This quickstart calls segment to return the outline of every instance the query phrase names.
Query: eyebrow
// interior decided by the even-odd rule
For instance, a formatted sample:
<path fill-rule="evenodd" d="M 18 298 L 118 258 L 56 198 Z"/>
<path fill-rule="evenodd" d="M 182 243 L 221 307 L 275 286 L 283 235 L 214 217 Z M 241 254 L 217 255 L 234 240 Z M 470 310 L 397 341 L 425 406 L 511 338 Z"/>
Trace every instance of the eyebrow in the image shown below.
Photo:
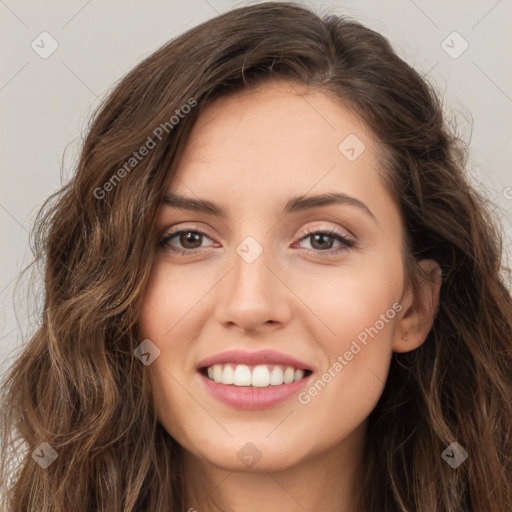
<path fill-rule="evenodd" d="M 375 216 L 367 206 L 360 200 L 344 193 L 333 193 L 335 192 L 309 196 L 302 195 L 294 197 L 287 201 L 283 209 L 283 214 L 301 211 L 313 208 L 335 204 L 349 205 L 357 207 L 373 219 L 376 220 Z M 224 218 L 228 217 L 227 209 L 222 206 L 205 199 L 199 199 L 183 196 L 172 192 L 167 194 L 163 201 L 164 205 L 174 208 L 199 212 Z"/>

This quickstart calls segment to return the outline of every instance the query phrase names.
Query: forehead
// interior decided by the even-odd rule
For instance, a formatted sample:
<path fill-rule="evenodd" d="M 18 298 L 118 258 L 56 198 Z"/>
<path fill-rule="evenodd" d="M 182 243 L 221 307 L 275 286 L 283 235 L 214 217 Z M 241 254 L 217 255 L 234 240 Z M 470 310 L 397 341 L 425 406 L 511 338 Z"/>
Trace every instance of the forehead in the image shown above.
<path fill-rule="evenodd" d="M 260 153 L 262 158 L 279 155 L 292 150 L 299 157 L 304 156 L 322 141 L 322 149 L 330 148 L 330 154 L 339 157 L 339 135 L 353 135 L 363 141 L 367 149 L 371 149 L 370 153 L 378 151 L 377 144 L 373 136 L 359 117 L 339 102 L 319 90 L 281 82 L 269 82 L 247 90 L 242 90 L 219 98 L 207 105 L 201 114 L 193 130 L 188 144 L 189 153 L 193 150 L 194 156 L 199 157 L 231 150 L 238 153 L 241 159 L 244 152 Z M 241 147 L 236 145 L 237 140 L 245 144 Z"/>
<path fill-rule="evenodd" d="M 379 146 L 371 132 L 359 118 L 339 102 L 320 91 L 293 84 L 277 82 L 264 84 L 249 90 L 244 90 L 221 97 L 211 103 L 204 109 L 191 133 L 170 189 L 183 195 L 222 198 L 223 203 L 246 201 L 254 205 L 259 201 L 260 205 L 272 200 L 282 200 L 284 196 L 340 191 L 363 197 L 373 203 L 379 202 L 378 195 L 386 193 L 379 176 Z"/>

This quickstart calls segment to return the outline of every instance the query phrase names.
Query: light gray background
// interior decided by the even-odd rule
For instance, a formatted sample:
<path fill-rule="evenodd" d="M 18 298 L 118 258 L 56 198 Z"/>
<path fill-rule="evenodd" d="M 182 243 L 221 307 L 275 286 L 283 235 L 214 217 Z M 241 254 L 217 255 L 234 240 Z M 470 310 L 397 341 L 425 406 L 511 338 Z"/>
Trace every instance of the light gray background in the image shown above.
<path fill-rule="evenodd" d="M 120 0 L 24 1 L 0 0 L 0 116 L 2 132 L 1 146 L 0 231 L 1 242 L 0 285 L 0 372 L 4 371 L 20 347 L 37 325 L 42 296 L 36 292 L 28 305 L 27 284 L 16 286 L 19 270 L 31 260 L 27 238 L 36 212 L 43 201 L 61 186 L 61 169 L 67 177 L 72 172 L 89 115 L 122 75 L 168 40 L 203 21 L 234 7 L 256 2 L 235 2 L 227 0 L 150 1 Z M 471 131 L 469 172 L 478 188 L 495 204 L 505 230 L 507 254 L 511 253 L 512 172 L 510 166 L 512 151 L 512 0 L 465 0 L 321 1 L 305 2 L 322 11 L 353 16 L 388 37 L 400 55 L 436 85 L 446 103 L 446 111 L 469 142 Z M 470 45 L 456 60 L 447 54 L 441 43 L 456 30 Z M 58 42 L 58 49 L 45 60 L 31 48 L 31 42 L 43 46 L 40 35 L 45 30 Z M 458 50 L 462 40 L 448 38 L 446 43 Z"/>

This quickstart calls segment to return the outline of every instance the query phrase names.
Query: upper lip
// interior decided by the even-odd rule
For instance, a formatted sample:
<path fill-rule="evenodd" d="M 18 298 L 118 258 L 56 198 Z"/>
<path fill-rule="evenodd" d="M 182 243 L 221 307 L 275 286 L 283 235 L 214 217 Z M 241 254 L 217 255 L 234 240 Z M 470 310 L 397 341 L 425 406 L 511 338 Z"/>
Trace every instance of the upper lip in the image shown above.
<path fill-rule="evenodd" d="M 234 349 L 222 352 L 209 357 L 201 361 L 198 366 L 199 369 L 217 364 L 225 364 L 229 363 L 250 365 L 267 364 L 279 364 L 287 366 L 291 366 L 296 369 L 313 370 L 310 366 L 290 355 L 273 350 L 267 349 L 256 351 L 246 351 Z"/>

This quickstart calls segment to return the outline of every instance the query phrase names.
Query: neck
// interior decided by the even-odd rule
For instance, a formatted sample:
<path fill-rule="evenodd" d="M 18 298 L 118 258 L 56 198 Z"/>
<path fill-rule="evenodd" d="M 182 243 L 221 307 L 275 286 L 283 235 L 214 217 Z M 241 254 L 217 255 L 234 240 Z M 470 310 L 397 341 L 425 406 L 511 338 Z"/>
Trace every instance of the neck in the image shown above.
<path fill-rule="evenodd" d="M 340 443 L 314 454 L 306 454 L 298 463 L 283 470 L 275 471 L 256 466 L 245 472 L 222 469 L 184 449 L 185 511 L 212 512 L 233 512 L 242 510 L 246 512 L 301 512 L 312 510 L 320 510 L 336 512 L 351 512 L 355 511 L 357 494 L 361 491 L 363 453 L 365 434 L 365 424 L 363 424 Z"/>

